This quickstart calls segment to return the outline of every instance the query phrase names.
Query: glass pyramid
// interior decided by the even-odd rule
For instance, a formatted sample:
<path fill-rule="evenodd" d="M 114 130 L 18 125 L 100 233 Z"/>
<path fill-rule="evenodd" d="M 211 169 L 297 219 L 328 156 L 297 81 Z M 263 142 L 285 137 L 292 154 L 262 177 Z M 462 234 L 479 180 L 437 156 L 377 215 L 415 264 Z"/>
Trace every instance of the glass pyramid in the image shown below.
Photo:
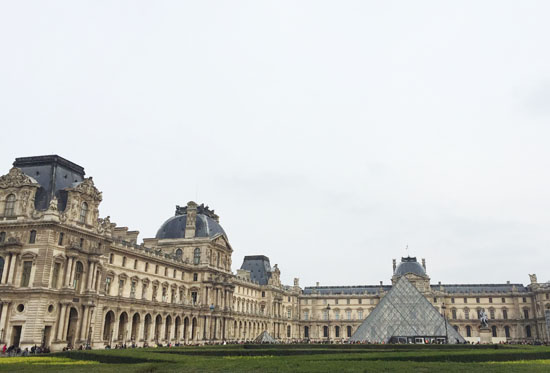
<path fill-rule="evenodd" d="M 403 276 L 397 282 L 364 321 L 350 339 L 351 341 L 377 343 L 401 342 L 406 343 L 430 340 L 445 339 L 448 335 L 448 343 L 464 343 L 464 338 L 448 323 L 434 306 Z"/>

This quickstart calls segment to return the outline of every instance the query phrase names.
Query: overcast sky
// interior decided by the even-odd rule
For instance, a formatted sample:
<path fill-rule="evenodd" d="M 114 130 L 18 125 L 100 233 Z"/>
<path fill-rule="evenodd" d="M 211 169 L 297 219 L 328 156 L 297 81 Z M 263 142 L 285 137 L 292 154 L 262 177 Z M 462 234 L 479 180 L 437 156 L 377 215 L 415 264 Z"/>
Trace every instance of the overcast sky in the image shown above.
<path fill-rule="evenodd" d="M 300 276 L 300 285 L 348 285 L 390 283 L 393 259 L 407 254 L 425 259 L 433 283 L 501 283 L 507 281 L 528 283 L 528 273 L 537 273 L 540 282 L 550 280 L 550 7 L 549 1 L 252 1 L 14 1 L 0 1 L 0 76 L 1 174 L 7 173 L 15 157 L 57 154 L 83 166 L 104 194 L 100 214 L 123 226 L 141 231 L 140 238 L 154 236 L 160 225 L 189 200 L 207 204 L 217 212 L 234 249 L 233 269 L 240 267 L 244 255 L 265 254 L 280 267 L 285 284 Z"/>

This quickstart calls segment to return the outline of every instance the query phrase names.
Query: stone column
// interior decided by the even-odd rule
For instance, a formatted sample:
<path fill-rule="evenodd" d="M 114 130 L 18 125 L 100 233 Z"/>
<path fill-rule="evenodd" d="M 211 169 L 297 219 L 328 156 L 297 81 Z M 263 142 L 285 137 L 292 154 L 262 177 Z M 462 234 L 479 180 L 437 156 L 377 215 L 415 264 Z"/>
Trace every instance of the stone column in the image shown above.
<path fill-rule="evenodd" d="M 143 341 L 144 339 L 144 333 L 145 321 L 144 317 L 142 321 L 141 316 L 140 314 L 140 323 L 138 331 L 138 334 L 136 338 L 136 342 Z"/>
<path fill-rule="evenodd" d="M 62 340 L 63 338 L 63 328 L 65 320 L 65 316 L 67 304 L 60 303 L 60 307 L 59 314 L 59 318 L 57 328 L 57 340 Z"/>
<path fill-rule="evenodd" d="M 118 341 L 119 333 L 119 326 L 120 318 L 119 320 L 120 315 L 115 314 L 114 323 L 112 330 L 113 336 L 113 337 L 110 342 L 113 341 Z M 110 339 L 110 336 L 109 337 Z"/>
<path fill-rule="evenodd" d="M 80 338 L 80 340 L 86 340 L 87 332 L 87 325 L 88 317 L 89 307 L 88 307 L 84 305 L 81 307 L 83 308 L 81 320 L 80 330 L 79 334 Z"/>
<path fill-rule="evenodd" d="M 11 266 L 11 262 L 12 254 L 9 254 L 9 258 L 5 261 L 4 265 L 4 269 L 0 283 L 2 284 L 6 284 L 8 280 L 8 275 L 9 269 Z"/>
<path fill-rule="evenodd" d="M 68 327 L 70 317 L 70 313 L 69 304 L 66 305 L 63 327 L 62 334 L 62 340 L 65 341 L 66 341 L 67 337 Z"/>
<path fill-rule="evenodd" d="M 70 282 L 70 276 L 72 265 L 73 258 L 71 257 L 70 256 L 67 260 L 65 272 L 64 286 L 67 287 L 69 286 Z"/>
<path fill-rule="evenodd" d="M 162 322 L 160 330 L 159 341 L 163 341 L 165 340 L 166 328 L 166 316 L 163 321 L 162 319 Z"/>
<path fill-rule="evenodd" d="M 15 285 L 15 277 L 17 262 L 18 254 L 13 253 L 11 256 L 11 265 L 10 265 L 8 278 L 9 284 L 14 285 Z"/>
<path fill-rule="evenodd" d="M 86 290 L 91 291 L 92 289 L 92 284 L 93 276 L 95 269 L 96 263 L 91 261 L 88 267 L 88 272 L 87 285 Z"/>

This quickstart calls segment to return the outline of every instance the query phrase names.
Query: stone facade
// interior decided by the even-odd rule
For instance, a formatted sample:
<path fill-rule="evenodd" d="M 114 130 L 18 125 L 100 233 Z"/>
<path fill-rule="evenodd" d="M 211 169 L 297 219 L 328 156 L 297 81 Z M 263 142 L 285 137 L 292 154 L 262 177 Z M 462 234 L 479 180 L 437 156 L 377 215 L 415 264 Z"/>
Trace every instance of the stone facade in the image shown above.
<path fill-rule="evenodd" d="M 45 345 L 54 350 L 88 344 L 96 349 L 115 344 L 143 345 L 253 340 L 265 330 L 281 342 L 308 339 L 316 341 L 346 341 L 379 302 L 392 285 L 300 288 L 297 278 L 292 286 L 281 285 L 278 265 L 271 267 L 268 258 L 261 256 L 245 257 L 243 265 L 236 274 L 231 271 L 233 250 L 216 214 L 207 207 L 190 202 L 164 224 L 155 238 L 147 238 L 138 244 L 138 234 L 99 216 L 102 195 L 91 178 L 85 177 L 83 168 L 57 156 L 18 158 L 9 172 L 0 179 L 0 342 L 22 346 Z M 532 275 L 530 284 L 462 285 L 431 285 L 424 268 L 412 258 L 404 258 L 398 267 L 394 261 L 394 280 L 404 275 L 442 312 L 467 340 L 475 341 L 479 336 L 478 310 L 485 309 L 489 315 L 494 342 L 524 340 L 550 340 L 550 284 L 537 282 L 536 276 Z M 412 266 L 413 270 L 401 270 Z"/>

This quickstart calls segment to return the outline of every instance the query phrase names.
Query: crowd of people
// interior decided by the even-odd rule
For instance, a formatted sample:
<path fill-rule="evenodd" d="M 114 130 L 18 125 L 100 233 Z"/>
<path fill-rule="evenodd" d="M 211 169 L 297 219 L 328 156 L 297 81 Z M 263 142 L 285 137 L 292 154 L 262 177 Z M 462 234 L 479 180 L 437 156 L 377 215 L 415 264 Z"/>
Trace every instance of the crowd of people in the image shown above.
<path fill-rule="evenodd" d="M 28 347 L 22 350 L 20 347 L 12 345 L 8 347 L 5 343 L 2 348 L 2 356 L 25 356 L 41 354 L 46 353 L 50 353 L 50 349 L 35 345 L 29 349 Z"/>

